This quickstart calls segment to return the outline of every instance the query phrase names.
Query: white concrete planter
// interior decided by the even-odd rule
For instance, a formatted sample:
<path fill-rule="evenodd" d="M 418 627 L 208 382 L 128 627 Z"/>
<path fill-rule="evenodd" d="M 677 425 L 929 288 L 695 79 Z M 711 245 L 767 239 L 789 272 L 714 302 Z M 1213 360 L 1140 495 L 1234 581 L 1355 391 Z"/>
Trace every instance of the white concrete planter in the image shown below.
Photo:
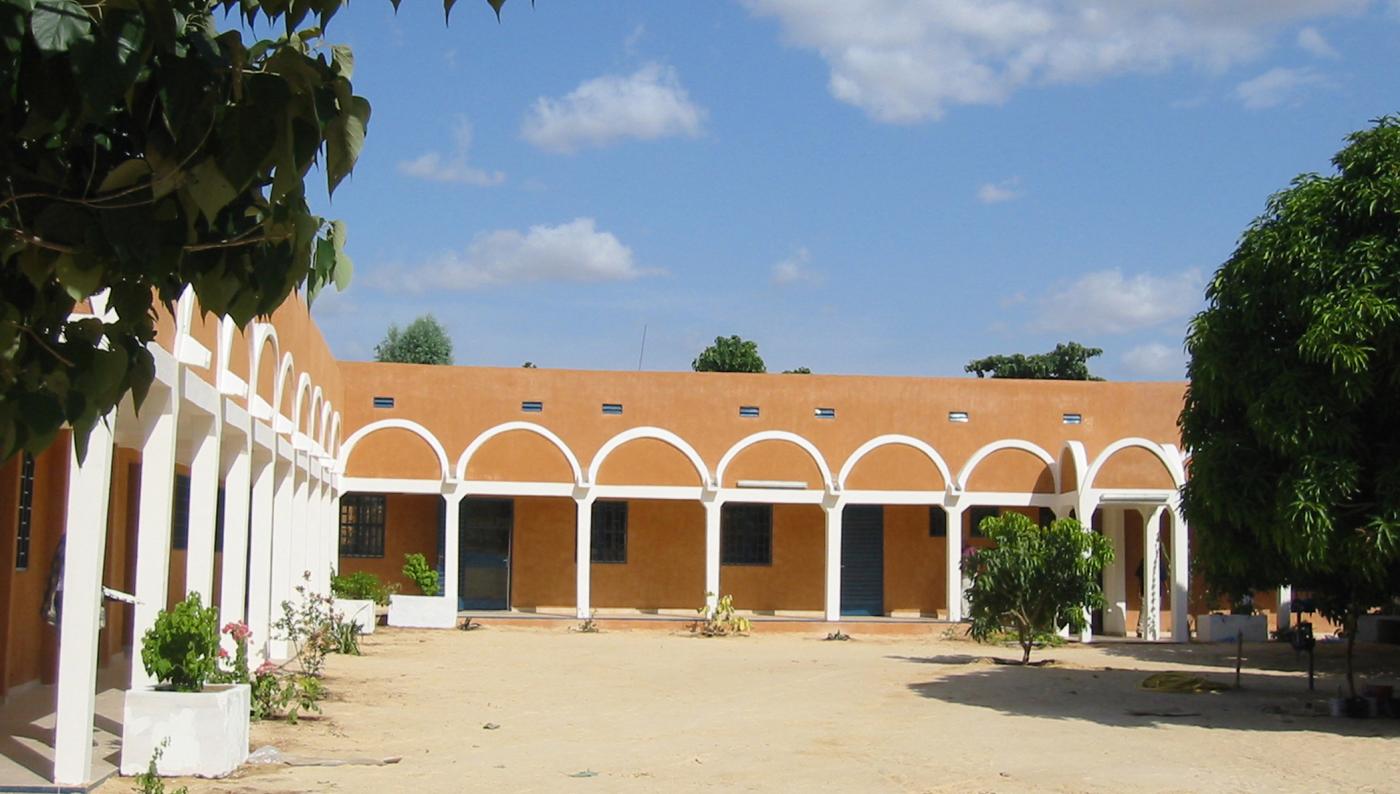
<path fill-rule="evenodd" d="M 1234 641 L 1241 632 L 1245 642 L 1268 642 L 1268 618 L 1264 615 L 1240 615 L 1210 614 L 1197 616 L 1197 640 L 1205 642 L 1223 642 Z"/>
<path fill-rule="evenodd" d="M 148 688 L 129 690 L 125 696 L 120 766 L 121 775 L 135 775 L 146 771 L 157 747 L 168 738 L 157 768 L 161 776 L 182 776 L 221 777 L 230 773 L 246 760 L 249 750 L 250 688 L 247 684 L 208 685 L 203 692 L 173 692 Z"/>
<path fill-rule="evenodd" d="M 423 628 L 455 628 L 457 615 L 455 604 L 450 602 L 445 596 L 413 596 L 394 594 L 390 600 L 388 625 L 398 627 Z"/>
<path fill-rule="evenodd" d="M 334 608 L 342 615 L 342 622 L 348 623 L 353 622 L 359 625 L 359 633 L 365 635 L 373 633 L 377 619 L 375 608 L 375 603 L 371 600 L 349 599 L 335 598 Z"/>
<path fill-rule="evenodd" d="M 1365 615 L 1359 617 L 1357 623 L 1357 642 L 1381 643 L 1400 643 L 1400 615 Z"/>

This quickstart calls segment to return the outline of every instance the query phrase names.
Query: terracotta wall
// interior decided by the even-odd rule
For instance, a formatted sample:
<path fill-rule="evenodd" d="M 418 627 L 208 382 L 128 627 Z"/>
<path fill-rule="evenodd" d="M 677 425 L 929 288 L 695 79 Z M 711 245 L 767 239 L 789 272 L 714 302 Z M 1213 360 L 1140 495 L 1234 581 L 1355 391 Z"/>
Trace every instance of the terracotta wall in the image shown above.
<path fill-rule="evenodd" d="M 41 613 L 54 557 L 65 529 L 68 470 L 70 444 L 66 432 L 60 434 L 47 450 L 36 457 L 28 567 L 23 570 L 15 570 L 15 547 L 19 485 L 19 466 L 17 461 L 7 465 L 3 498 L 0 503 L 6 514 L 6 549 L 4 559 L 7 577 L 4 606 L 7 613 L 3 685 L 5 690 L 36 679 L 44 683 L 52 683 L 56 674 L 57 654 L 57 627 L 46 624 Z"/>
<path fill-rule="evenodd" d="M 591 604 L 599 608 L 635 608 L 643 610 L 695 609 L 704 603 L 705 549 L 705 508 L 698 502 L 649 500 L 632 500 L 628 504 L 627 559 L 626 564 L 596 563 L 591 566 Z"/>
<path fill-rule="evenodd" d="M 772 565 L 722 565 L 720 573 L 720 595 L 732 595 L 735 607 L 741 610 L 764 611 L 784 610 L 801 611 L 819 611 L 824 608 L 825 590 L 825 517 L 821 508 L 814 505 L 774 505 L 773 510 Z"/>
<path fill-rule="evenodd" d="M 529 609 L 572 608 L 575 603 L 575 528 L 576 508 L 573 499 L 555 498 L 516 498 L 514 502 L 514 523 L 511 554 L 511 585 L 510 603 L 513 608 Z"/>
<path fill-rule="evenodd" d="M 926 616 L 933 616 L 946 609 L 946 572 L 947 538 L 929 536 L 929 508 L 925 506 L 884 506 L 884 606 L 886 613 L 898 611 L 915 611 Z"/>
<path fill-rule="evenodd" d="M 387 494 L 386 504 L 384 556 L 378 558 L 340 557 L 340 572 L 344 574 L 359 571 L 367 571 L 376 575 L 385 583 L 399 583 L 402 593 L 414 595 L 419 593 L 417 587 L 402 574 L 405 553 L 423 553 L 431 565 L 437 565 L 438 527 L 440 506 L 443 500 L 441 496 L 418 494 Z"/>

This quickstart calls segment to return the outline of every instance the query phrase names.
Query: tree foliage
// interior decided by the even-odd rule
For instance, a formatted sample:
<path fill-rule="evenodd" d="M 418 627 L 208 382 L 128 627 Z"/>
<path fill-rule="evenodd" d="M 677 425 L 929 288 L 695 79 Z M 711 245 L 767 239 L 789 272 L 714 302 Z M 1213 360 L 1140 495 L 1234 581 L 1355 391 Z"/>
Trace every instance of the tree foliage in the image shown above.
<path fill-rule="evenodd" d="M 386 362 L 447 365 L 453 364 L 453 344 L 445 328 L 430 313 L 419 317 L 402 330 L 395 324 L 390 325 L 383 340 L 375 348 L 375 361 Z"/>
<path fill-rule="evenodd" d="M 810 368 L 804 366 L 793 368 L 794 369 L 783 370 L 782 374 L 813 374 Z"/>
<path fill-rule="evenodd" d="M 1084 612 L 1105 605 L 1101 586 L 1103 568 L 1114 559 L 1113 547 L 1103 535 L 1090 532 L 1074 519 L 1059 519 L 1044 529 L 1019 512 L 983 519 L 979 529 L 995 543 L 991 547 L 971 550 L 962 561 L 962 570 L 972 579 L 967 594 L 972 637 L 983 643 L 1005 632 L 1012 632 L 1023 649 L 1022 664 L 1028 662 L 1034 645 L 1067 624 L 1075 632 L 1086 628 Z"/>
<path fill-rule="evenodd" d="M 304 179 L 317 164 L 332 193 L 352 171 L 366 136 L 371 105 L 351 88 L 354 59 L 349 47 L 327 44 L 321 34 L 344 0 L 0 0 L 0 427 L 0 460 L 22 449 L 40 452 L 66 422 L 73 427 L 80 455 L 91 426 L 129 392 L 140 403 L 155 374 L 147 346 L 155 337 L 154 306 L 170 306 L 190 286 L 203 310 L 230 317 L 241 326 L 276 309 L 294 289 L 305 288 L 309 302 L 328 283 L 343 287 L 352 275 L 344 225 L 310 212 Z M 282 35 L 248 42 L 238 28 L 220 32 L 215 15 L 220 8 L 251 27 L 259 18 Z M 80 303 L 101 294 L 106 303 L 100 316 L 69 317 Z M 504 0 L 487 0 L 498 14 Z"/>
<path fill-rule="evenodd" d="M 1180 422 L 1183 441 L 1192 451 L 1191 478 L 1184 491 L 1184 509 L 1197 528 L 1195 557 L 1207 579 L 1262 589 L 1285 584 L 1315 592 L 1322 612 L 1352 630 L 1356 616 L 1400 593 L 1400 380 L 1400 119 L 1388 116 L 1348 138 L 1348 145 L 1334 157 L 1335 174 L 1304 174 L 1272 198 L 1207 286 L 1207 307 L 1193 319 L 1187 341 L 1190 384 Z"/>
<path fill-rule="evenodd" d="M 692 370 L 699 372 L 735 372 L 758 373 L 766 372 L 766 366 L 758 351 L 757 343 L 745 340 L 735 334 L 728 337 L 716 337 L 715 342 L 703 350 L 692 362 Z"/>
<path fill-rule="evenodd" d="M 994 355 L 971 361 L 965 367 L 966 372 L 975 374 L 979 377 L 1026 379 L 1103 380 L 1089 373 L 1088 359 L 1101 355 L 1103 349 L 1087 347 L 1075 342 L 1059 343 L 1052 352 L 1037 354 Z"/>

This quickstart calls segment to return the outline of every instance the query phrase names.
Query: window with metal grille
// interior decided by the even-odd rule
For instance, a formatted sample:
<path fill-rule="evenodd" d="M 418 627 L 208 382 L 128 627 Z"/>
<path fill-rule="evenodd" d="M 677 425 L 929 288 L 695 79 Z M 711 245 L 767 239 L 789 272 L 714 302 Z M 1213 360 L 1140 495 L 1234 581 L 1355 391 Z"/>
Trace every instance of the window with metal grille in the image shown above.
<path fill-rule="evenodd" d="M 985 533 L 981 530 L 981 522 L 987 518 L 997 517 L 999 514 L 999 508 L 992 506 L 970 507 L 969 514 L 971 536 L 979 538 L 986 537 Z"/>
<path fill-rule="evenodd" d="M 626 563 L 628 504 L 624 501 L 595 501 L 592 506 L 591 541 L 590 559 L 595 563 Z"/>
<path fill-rule="evenodd" d="M 814 409 L 814 417 L 822 419 L 832 419 L 836 418 L 836 408 L 830 408 L 818 407 Z"/>
<path fill-rule="evenodd" d="M 15 566 L 17 570 L 26 570 L 29 564 L 35 473 L 35 461 L 32 455 L 26 452 L 23 456 L 21 467 L 20 492 L 18 511 L 16 551 L 16 561 Z"/>
<path fill-rule="evenodd" d="M 187 550 L 190 513 L 190 477 L 186 475 L 176 474 L 174 480 L 171 520 L 171 549 L 176 550 Z"/>
<path fill-rule="evenodd" d="M 1048 528 L 1056 519 L 1053 509 L 1046 507 L 1040 507 L 1038 515 L 1038 525 L 1042 528 Z"/>
<path fill-rule="evenodd" d="M 378 408 L 395 408 L 395 398 L 390 396 L 377 396 L 373 398 L 373 407 Z"/>
<path fill-rule="evenodd" d="M 929 537 L 947 537 L 947 513 L 943 507 L 935 505 L 929 507 Z"/>
<path fill-rule="evenodd" d="M 1075 425 L 1082 424 L 1082 414 L 1078 413 L 1062 413 L 1062 424 Z"/>
<path fill-rule="evenodd" d="M 542 412 L 543 408 L 542 401 L 522 401 L 521 406 L 522 412 L 537 413 Z"/>
<path fill-rule="evenodd" d="M 350 557 L 384 557 L 384 541 L 386 517 L 386 507 L 384 494 L 343 494 L 340 500 L 340 555 Z"/>
<path fill-rule="evenodd" d="M 772 565 L 772 504 L 724 504 L 721 513 L 721 563 L 732 565 Z"/>
<path fill-rule="evenodd" d="M 606 415 L 623 415 L 623 405 L 619 403 L 602 403 L 602 413 Z"/>
<path fill-rule="evenodd" d="M 757 406 L 740 406 L 739 411 L 739 416 L 746 418 L 756 418 L 760 416 L 760 408 Z"/>

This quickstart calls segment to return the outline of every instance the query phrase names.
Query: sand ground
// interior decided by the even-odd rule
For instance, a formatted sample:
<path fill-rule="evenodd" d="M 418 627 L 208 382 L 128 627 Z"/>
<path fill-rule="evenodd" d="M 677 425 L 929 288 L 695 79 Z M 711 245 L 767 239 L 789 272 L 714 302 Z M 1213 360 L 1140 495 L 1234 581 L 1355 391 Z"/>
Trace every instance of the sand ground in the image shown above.
<path fill-rule="evenodd" d="M 1347 720 L 1320 716 L 1339 683 L 1340 647 L 1321 647 L 1318 692 L 1309 695 L 1301 665 L 1287 646 L 1247 647 L 1243 690 L 1209 694 L 1162 694 L 1139 688 L 1146 675 L 1159 670 L 1189 670 L 1226 683 L 1233 679 L 1233 647 L 1106 643 L 1050 649 L 1053 665 L 1030 669 L 993 664 L 988 657 L 1018 658 L 1020 651 L 953 639 L 861 637 L 841 643 L 795 634 L 708 639 L 657 630 L 590 634 L 494 627 L 468 632 L 383 629 L 365 640 L 363 657 L 332 657 L 325 680 L 331 692 L 323 718 L 298 724 L 254 723 L 252 743 L 312 757 L 403 756 L 392 766 L 246 768 L 225 781 L 179 780 L 193 792 L 606 791 L 880 791 L 925 792 L 1121 791 L 1400 792 L 1400 720 Z M 1400 680 L 1400 647 L 1365 648 L 1370 681 Z M 130 779 L 112 779 L 99 792 L 130 791 Z M 1182 716 L 1137 716 L 1133 711 L 1166 712 Z"/>

